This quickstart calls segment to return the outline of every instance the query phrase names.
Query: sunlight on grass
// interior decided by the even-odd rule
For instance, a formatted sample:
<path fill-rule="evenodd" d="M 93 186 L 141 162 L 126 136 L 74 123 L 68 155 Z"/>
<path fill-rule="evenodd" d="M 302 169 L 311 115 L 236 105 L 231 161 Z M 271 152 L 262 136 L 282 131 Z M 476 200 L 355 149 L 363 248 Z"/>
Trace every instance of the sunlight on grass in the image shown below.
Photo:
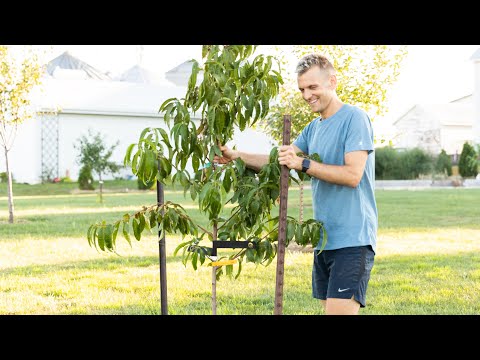
<path fill-rule="evenodd" d="M 104 213 L 106 211 L 115 211 L 128 213 L 138 212 L 141 208 L 138 206 L 103 206 L 98 208 L 84 207 L 79 207 L 47 208 L 32 208 L 24 210 L 16 210 L 14 214 L 18 217 L 36 215 L 41 211 L 42 215 L 74 214 Z M 186 204 L 181 206 L 185 209 L 196 209 L 199 207 L 196 205 L 190 205 Z M 0 211 L 0 217 L 8 217 L 8 210 L 6 211 Z M 231 204 L 226 204 L 223 208 L 232 208 L 235 206 Z"/>
<path fill-rule="evenodd" d="M 380 230 L 377 242 L 377 253 L 387 256 L 398 254 L 417 254 L 421 253 L 426 254 L 440 253 L 442 254 L 454 251 L 469 251 L 480 250 L 480 231 L 476 229 L 470 229 L 457 228 L 453 229 L 437 229 L 426 231 L 414 231 L 407 229 L 403 229 L 400 231 L 384 230 Z"/>
<path fill-rule="evenodd" d="M 96 202 L 95 194 L 84 195 L 28 196 L 16 198 L 16 224 L 7 224 L 6 200 L 0 202 L 0 314 L 139 314 L 158 315 L 160 311 L 160 288 L 158 236 L 155 232 L 143 235 L 140 242 L 132 238 L 132 248 L 122 236 L 117 237 L 117 254 L 100 252 L 88 245 L 85 232 L 91 223 L 102 220 L 113 221 L 122 217 L 122 213 L 140 210 L 139 204 L 155 202 L 155 193 L 106 194 L 106 205 Z M 360 314 L 480 314 L 480 209 L 474 199 L 479 192 L 462 191 L 381 192 L 379 198 L 379 212 L 381 216 L 376 257 L 370 280 L 366 307 Z M 217 283 L 217 314 L 240 315 L 273 314 L 274 308 L 276 265 L 275 260 L 267 267 L 244 263 L 242 273 L 237 280 L 223 276 Z M 190 264 L 183 266 L 180 256 L 173 256 L 174 249 L 181 241 L 181 237 L 168 234 L 166 239 L 167 251 L 168 314 L 180 315 L 195 314 L 209 315 L 212 311 L 211 267 L 201 266 L 196 272 Z M 313 255 L 311 249 L 292 246 L 286 251 L 283 303 L 283 314 L 319 315 L 323 312 L 318 301 L 311 297 L 311 267 Z M 169 200 L 181 203 L 195 219 L 203 217 L 194 201 L 185 200 L 181 191 L 168 192 Z M 299 208 L 298 191 L 294 190 L 289 201 L 289 214 L 296 216 Z M 311 216 L 311 198 L 305 195 L 305 217 Z"/>

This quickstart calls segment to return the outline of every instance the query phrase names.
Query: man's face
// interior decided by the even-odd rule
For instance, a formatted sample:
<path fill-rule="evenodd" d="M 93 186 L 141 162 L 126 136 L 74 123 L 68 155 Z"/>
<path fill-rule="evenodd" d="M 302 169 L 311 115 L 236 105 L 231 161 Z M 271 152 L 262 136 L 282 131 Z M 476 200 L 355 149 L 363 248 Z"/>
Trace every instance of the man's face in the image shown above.
<path fill-rule="evenodd" d="M 299 90 L 301 91 L 303 99 L 309 104 L 313 112 L 322 113 L 329 105 L 334 95 L 335 85 L 334 76 L 330 75 L 327 71 L 321 69 L 317 66 L 314 66 L 303 74 L 298 76 L 297 81 Z"/>

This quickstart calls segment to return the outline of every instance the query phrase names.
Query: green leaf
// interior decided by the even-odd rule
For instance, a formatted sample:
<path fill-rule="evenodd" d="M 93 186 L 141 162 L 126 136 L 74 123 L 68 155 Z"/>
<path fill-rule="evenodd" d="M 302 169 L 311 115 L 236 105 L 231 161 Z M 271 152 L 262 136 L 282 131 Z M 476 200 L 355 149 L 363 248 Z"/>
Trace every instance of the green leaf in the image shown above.
<path fill-rule="evenodd" d="M 225 173 L 224 175 L 223 184 L 222 182 L 223 187 L 227 193 L 230 191 L 231 187 L 231 176 L 230 178 L 229 174 Z"/>
<path fill-rule="evenodd" d="M 246 252 L 247 262 L 255 262 L 255 257 L 256 253 L 255 249 L 247 249 Z"/>
<path fill-rule="evenodd" d="M 124 159 L 124 166 L 126 167 L 130 165 L 131 163 L 131 154 L 133 150 L 133 148 L 138 144 L 133 143 L 132 144 L 128 146 Z"/>
<path fill-rule="evenodd" d="M 198 171 L 200 165 L 199 162 L 199 158 L 195 155 L 193 156 L 192 157 L 192 163 L 193 171 L 196 172 Z"/>
<path fill-rule="evenodd" d="M 110 223 L 109 225 L 106 225 L 105 230 L 104 238 L 105 244 L 105 248 L 110 251 L 114 250 L 113 249 L 113 227 Z"/>
<path fill-rule="evenodd" d="M 90 225 L 87 231 L 87 238 L 89 246 L 92 246 L 94 240 L 92 236 L 95 225 L 91 224 L 93 225 Z"/>
<path fill-rule="evenodd" d="M 178 245 L 175 249 L 173 253 L 173 256 L 176 256 L 179 250 L 183 248 L 188 248 L 189 245 L 193 243 L 193 240 L 188 240 L 190 241 L 183 242 Z"/>
<path fill-rule="evenodd" d="M 193 59 L 191 60 L 192 64 L 192 68 L 190 77 L 188 82 L 188 86 L 189 88 L 193 88 L 196 84 L 197 79 L 197 75 L 199 71 L 199 65 L 197 61 Z"/>
<path fill-rule="evenodd" d="M 117 221 L 114 226 L 112 236 L 112 242 L 113 248 L 115 248 L 115 244 L 119 228 L 121 222 L 119 221 Z"/>
<path fill-rule="evenodd" d="M 216 133 L 220 133 L 219 134 L 223 132 L 225 125 L 225 114 L 220 108 L 220 110 L 216 112 L 215 121 L 215 129 Z"/>
<path fill-rule="evenodd" d="M 286 245 L 288 245 L 290 241 L 291 241 L 295 234 L 295 222 L 293 221 L 288 221 L 287 224 L 287 232 L 286 241 Z"/>
<path fill-rule="evenodd" d="M 194 252 L 192 256 L 192 265 L 195 271 L 196 269 L 197 271 L 197 266 L 198 254 L 197 252 Z"/>
<path fill-rule="evenodd" d="M 150 228 L 153 229 L 156 227 L 157 223 L 157 216 L 156 212 L 152 210 L 151 212 L 150 210 L 149 222 L 150 224 Z"/>
<path fill-rule="evenodd" d="M 230 277 L 232 276 L 233 270 L 233 265 L 227 265 L 225 266 L 226 270 L 226 275 Z"/>
<path fill-rule="evenodd" d="M 302 224 L 296 224 L 295 238 L 295 242 L 300 245 L 305 245 L 303 242 L 303 237 Z"/>
<path fill-rule="evenodd" d="M 138 216 L 139 223 L 138 225 L 138 229 L 141 234 L 144 231 L 145 227 L 146 224 L 144 215 L 143 213 L 139 213 Z"/>
<path fill-rule="evenodd" d="M 241 259 L 238 259 L 238 268 L 237 273 L 234 278 L 237 279 L 240 275 L 242 268 L 242 263 Z"/>
<path fill-rule="evenodd" d="M 132 221 L 134 236 L 137 240 L 138 241 L 140 241 L 141 237 L 141 231 L 139 229 L 139 223 L 135 217 Z"/>
<path fill-rule="evenodd" d="M 105 251 L 105 244 L 106 238 L 108 235 L 107 225 L 102 222 L 102 225 L 99 226 L 97 233 L 97 238 L 98 244 L 101 250 L 104 251 Z"/>
<path fill-rule="evenodd" d="M 122 230 L 124 238 L 126 239 L 130 246 L 130 247 L 132 246 L 129 233 L 130 229 L 130 227 L 129 222 L 124 222 L 123 225 L 123 230 Z"/>

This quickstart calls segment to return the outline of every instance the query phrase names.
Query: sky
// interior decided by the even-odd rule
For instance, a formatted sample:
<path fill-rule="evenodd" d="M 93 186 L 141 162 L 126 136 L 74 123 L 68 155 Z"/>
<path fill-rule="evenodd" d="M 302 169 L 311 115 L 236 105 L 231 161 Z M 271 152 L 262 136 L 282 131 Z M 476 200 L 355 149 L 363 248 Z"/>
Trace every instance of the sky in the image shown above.
<path fill-rule="evenodd" d="M 392 87 L 388 96 L 388 111 L 384 118 L 376 120 L 374 124 L 378 131 L 385 134 L 391 133 L 395 129 L 390 124 L 416 104 L 420 103 L 425 104 L 445 103 L 473 93 L 473 63 L 470 58 L 480 45 L 409 45 L 407 58 L 403 62 L 400 75 L 396 84 Z M 57 56 L 66 51 L 104 72 L 108 71 L 114 75 L 118 75 L 141 61 L 142 66 L 161 75 L 183 62 L 193 58 L 201 61 L 201 45 L 55 45 L 46 47 L 52 58 Z M 256 53 L 269 50 L 267 46 L 260 46 Z"/>

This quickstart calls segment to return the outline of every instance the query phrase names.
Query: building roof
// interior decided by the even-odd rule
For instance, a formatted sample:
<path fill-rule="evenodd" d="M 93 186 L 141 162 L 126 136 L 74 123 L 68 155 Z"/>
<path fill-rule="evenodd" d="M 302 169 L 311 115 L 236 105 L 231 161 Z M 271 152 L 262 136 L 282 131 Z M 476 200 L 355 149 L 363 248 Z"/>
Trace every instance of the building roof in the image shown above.
<path fill-rule="evenodd" d="M 175 84 L 179 86 L 187 86 L 189 78 L 192 72 L 193 60 L 188 60 L 175 67 L 165 73 L 165 78 Z M 203 77 L 203 71 L 200 71 L 198 75 L 197 81 L 201 81 Z"/>
<path fill-rule="evenodd" d="M 451 101 L 450 102 L 450 103 L 465 102 L 469 102 L 473 100 L 473 94 L 468 94 L 470 95 L 466 95 Z"/>
<path fill-rule="evenodd" d="M 184 98 L 187 88 L 166 84 L 152 84 L 112 81 L 91 80 L 87 81 L 79 79 L 64 79 L 46 78 L 34 94 L 32 101 L 38 111 L 59 110 L 63 113 L 82 113 L 112 115 L 133 115 L 156 116 L 162 103 L 169 98 Z"/>
<path fill-rule="evenodd" d="M 440 125 L 449 126 L 472 126 L 474 117 L 474 108 L 473 103 L 453 102 L 454 103 L 440 104 L 416 104 L 403 115 L 393 122 L 393 125 L 397 125 L 401 120 L 416 116 L 426 119 L 427 118 L 434 120 Z"/>
<path fill-rule="evenodd" d="M 159 75 L 137 64 L 133 66 L 124 72 L 119 76 L 115 78 L 115 80 L 122 81 L 137 83 L 156 84 L 166 83 L 166 80 Z"/>
<path fill-rule="evenodd" d="M 480 48 L 476 50 L 474 54 L 470 57 L 470 60 L 480 60 Z"/>
<path fill-rule="evenodd" d="M 87 78 L 99 80 L 111 80 L 110 76 L 104 73 L 83 61 L 77 58 L 72 55 L 67 51 L 66 51 L 49 62 L 46 67 L 46 71 L 51 77 L 56 77 L 56 72 L 58 69 L 69 70 L 78 70 L 82 72 L 85 76 Z"/>

